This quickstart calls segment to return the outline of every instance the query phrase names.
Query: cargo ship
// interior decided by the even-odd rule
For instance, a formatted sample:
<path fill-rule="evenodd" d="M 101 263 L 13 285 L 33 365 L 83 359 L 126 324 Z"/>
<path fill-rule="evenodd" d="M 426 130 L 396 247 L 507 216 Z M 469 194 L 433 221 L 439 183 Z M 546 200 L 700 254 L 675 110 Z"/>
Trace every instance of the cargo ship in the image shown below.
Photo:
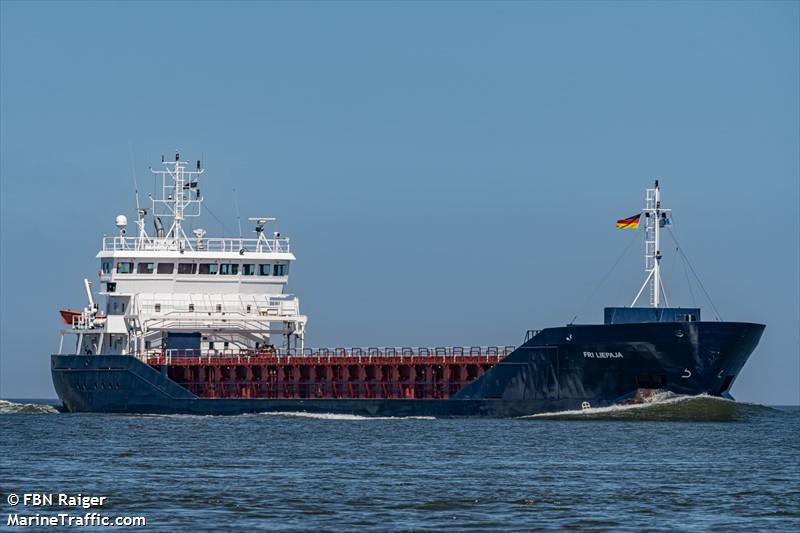
<path fill-rule="evenodd" d="M 659 181 L 646 190 L 644 209 L 638 215 L 616 222 L 619 228 L 644 230 L 646 278 L 630 307 L 606 307 L 603 324 L 571 324 L 526 332 L 520 346 L 308 348 L 304 342 L 308 318 L 300 312 L 299 297 L 285 292 L 294 259 L 289 238 L 267 228 L 273 217 L 250 217 L 255 235 L 251 238 L 209 237 L 199 226 L 187 233 L 187 219 L 200 216 L 204 199 L 199 184 L 204 168 L 182 160 L 178 154 L 153 172 L 159 185 L 147 208 L 140 206 L 137 191 L 135 233 L 129 237 L 127 216 L 116 216 L 116 235 L 103 237 L 99 254 L 99 304 L 88 279 L 84 280 L 88 303 L 82 310 L 60 310 L 67 327 L 62 328 L 58 353 L 51 355 L 52 382 L 66 412 L 165 413 L 226 415 L 268 412 L 334 413 L 367 416 L 514 417 L 643 401 L 660 390 L 685 395 L 705 394 L 730 398 L 730 388 L 764 332 L 764 324 L 702 320 L 699 308 L 668 307 L 661 277 L 661 229 L 671 224 L 671 211 L 661 206 Z M 637 306 L 639 299 L 649 294 L 649 306 Z"/>

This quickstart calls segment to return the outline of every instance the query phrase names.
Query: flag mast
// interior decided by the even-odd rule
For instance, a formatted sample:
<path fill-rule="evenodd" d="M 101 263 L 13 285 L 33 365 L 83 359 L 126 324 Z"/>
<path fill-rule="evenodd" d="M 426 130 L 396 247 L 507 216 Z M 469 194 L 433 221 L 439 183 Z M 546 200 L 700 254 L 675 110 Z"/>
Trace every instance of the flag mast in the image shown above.
<path fill-rule="evenodd" d="M 642 286 L 630 306 L 634 307 L 646 287 L 650 287 L 650 305 L 655 308 L 661 307 L 661 296 L 663 295 L 665 304 L 669 306 L 661 278 L 660 261 L 662 257 L 660 247 L 660 228 L 670 224 L 671 209 L 666 209 L 661 207 L 659 182 L 656 178 L 653 188 L 646 189 L 646 205 L 642 212 L 645 219 L 645 270 L 648 274 Z"/>

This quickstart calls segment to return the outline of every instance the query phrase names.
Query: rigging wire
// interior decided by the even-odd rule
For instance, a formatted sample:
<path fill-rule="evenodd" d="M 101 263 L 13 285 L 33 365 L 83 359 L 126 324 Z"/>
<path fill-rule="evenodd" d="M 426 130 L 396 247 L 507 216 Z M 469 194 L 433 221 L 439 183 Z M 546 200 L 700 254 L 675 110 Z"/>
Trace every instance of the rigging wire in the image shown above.
<path fill-rule="evenodd" d="M 688 269 L 685 261 L 681 257 L 682 261 L 683 269 L 686 279 L 688 288 L 692 299 L 692 303 L 693 307 L 696 307 L 696 300 L 689 275 Z M 676 246 L 676 252 L 678 249 Z"/>
<path fill-rule="evenodd" d="M 674 274 L 675 268 L 675 264 L 679 255 L 680 254 L 676 253 L 672 257 L 672 261 L 669 268 L 667 272 L 667 278 L 665 285 L 672 287 L 672 282 Z M 675 251 L 677 252 L 677 247 Z"/>
<path fill-rule="evenodd" d="M 206 203 L 205 206 L 206 209 L 211 215 L 220 225 L 222 229 L 222 238 L 226 237 L 225 236 L 225 226 L 221 219 L 218 217 L 216 215 L 209 207 L 208 203 Z"/>
<path fill-rule="evenodd" d="M 718 321 L 722 321 L 721 315 L 715 305 L 708 292 L 705 288 L 701 280 L 679 243 L 673 231 L 668 226 L 667 228 L 669 233 L 676 245 L 676 248 L 681 255 L 686 265 L 687 265 L 697 281 L 699 286 L 709 302 L 713 310 Z"/>
<path fill-rule="evenodd" d="M 584 302 L 579 308 L 579 313 L 576 313 L 575 315 L 569 323 L 569 325 L 572 325 L 578 317 L 581 311 L 585 310 L 586 307 L 594 297 L 602 286 L 614 271 L 621 261 L 627 254 L 636 240 L 637 232 L 633 232 L 633 234 L 624 250 L 623 250 L 607 273 L 604 276 Z"/>
<path fill-rule="evenodd" d="M 137 212 L 137 217 L 139 214 L 140 206 L 137 175 L 135 170 L 134 155 L 132 146 L 129 142 L 129 147 L 131 168 L 132 176 L 134 184 L 136 204 Z"/>

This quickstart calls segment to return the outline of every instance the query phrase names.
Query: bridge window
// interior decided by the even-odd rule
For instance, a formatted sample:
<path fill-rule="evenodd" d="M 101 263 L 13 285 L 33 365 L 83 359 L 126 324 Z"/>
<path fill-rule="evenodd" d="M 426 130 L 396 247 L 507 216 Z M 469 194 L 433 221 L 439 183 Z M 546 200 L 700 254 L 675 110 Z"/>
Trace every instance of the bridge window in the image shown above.
<path fill-rule="evenodd" d="M 242 267 L 242 274 L 246 276 L 250 276 L 255 274 L 255 265 L 253 264 L 243 264 Z"/>
<path fill-rule="evenodd" d="M 116 268 L 117 274 L 125 274 L 133 272 L 133 262 L 118 262 Z"/>
<path fill-rule="evenodd" d="M 174 264 L 172 263 L 158 263 L 157 269 L 157 273 L 160 274 L 172 274 L 174 270 Z"/>
<path fill-rule="evenodd" d="M 199 269 L 198 274 L 217 274 L 218 270 L 218 265 L 215 263 L 199 263 Z"/>
<path fill-rule="evenodd" d="M 111 273 L 113 266 L 113 261 L 102 261 L 101 264 L 101 270 L 103 274 L 107 274 Z"/>
<path fill-rule="evenodd" d="M 220 264 L 220 275 L 238 275 L 238 269 L 239 265 L 237 264 Z"/>
<path fill-rule="evenodd" d="M 178 274 L 195 274 L 197 270 L 197 265 L 194 263 L 178 263 Z"/>
<path fill-rule="evenodd" d="M 270 274 L 271 264 L 267 263 L 265 264 L 260 264 L 258 265 L 259 269 L 259 275 L 264 276 L 269 276 Z"/>
<path fill-rule="evenodd" d="M 154 271 L 154 263 L 138 263 L 138 273 L 143 274 L 152 274 Z"/>
<path fill-rule="evenodd" d="M 273 274 L 276 276 L 285 276 L 286 274 L 286 266 L 288 265 L 280 264 L 276 264 L 274 265 Z"/>

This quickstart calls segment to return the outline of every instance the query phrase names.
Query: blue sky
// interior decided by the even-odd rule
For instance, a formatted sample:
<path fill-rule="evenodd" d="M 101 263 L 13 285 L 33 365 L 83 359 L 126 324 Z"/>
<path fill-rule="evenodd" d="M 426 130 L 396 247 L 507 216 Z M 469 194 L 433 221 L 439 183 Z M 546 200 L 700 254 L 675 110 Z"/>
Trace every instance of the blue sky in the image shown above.
<path fill-rule="evenodd" d="M 7 2 L 0 3 L 0 254 L 0 396 L 53 398 L 48 357 L 58 344 L 58 308 L 83 305 L 82 279 L 96 274 L 100 236 L 113 233 L 116 214 L 133 216 L 132 153 L 139 179 L 148 185 L 147 168 L 178 147 L 187 158 L 205 160 L 204 196 L 225 227 L 207 217 L 209 234 L 236 233 L 234 189 L 243 215 L 276 215 L 280 231 L 292 238 L 297 258 L 290 287 L 310 317 L 308 341 L 314 346 L 519 344 L 526 329 L 601 320 L 603 305 L 627 305 L 643 280 L 640 242 L 635 243 L 603 285 L 597 286 L 634 236 L 614 229 L 614 221 L 641 209 L 645 187 L 660 176 L 665 206 L 675 209 L 675 231 L 724 319 L 767 323 L 766 333 L 732 390 L 740 400 L 777 404 L 800 403 L 799 220 L 800 144 L 798 2 L 371 3 Z M 681 261 L 667 248 L 663 265 L 671 304 L 702 304 L 706 318 L 713 316 L 696 285 L 690 293 Z"/>

